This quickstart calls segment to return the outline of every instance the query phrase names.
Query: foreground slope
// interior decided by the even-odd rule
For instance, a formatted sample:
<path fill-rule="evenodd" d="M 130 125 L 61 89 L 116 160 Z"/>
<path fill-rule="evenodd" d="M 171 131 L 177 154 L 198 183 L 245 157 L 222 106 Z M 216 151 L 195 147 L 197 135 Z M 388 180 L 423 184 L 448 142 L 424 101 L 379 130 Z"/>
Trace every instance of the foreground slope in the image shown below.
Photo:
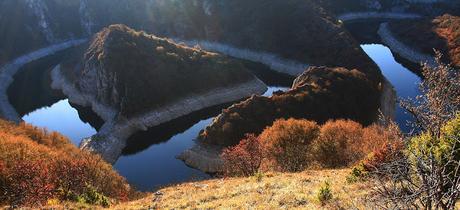
<path fill-rule="evenodd" d="M 374 205 L 365 201 L 372 189 L 372 183 L 364 182 L 349 184 L 346 179 L 350 172 L 350 169 L 337 169 L 335 170 L 314 170 L 297 173 L 272 173 L 263 175 L 259 178 L 254 177 L 242 178 L 217 179 L 206 181 L 186 183 L 175 186 L 165 187 L 160 189 L 155 193 L 149 194 L 145 198 L 138 200 L 109 207 L 112 209 L 245 209 L 249 208 L 256 209 L 342 209 L 358 208 L 363 209 L 370 208 Z M 329 182 L 331 187 L 333 198 L 328 202 L 322 205 L 317 198 L 318 192 L 325 182 Z M 91 206 L 91 207 L 70 203 L 64 206 L 68 208 L 86 208 L 97 209 L 98 207 Z M 63 206 L 57 206 L 57 208 L 62 208 Z M 56 206 L 48 206 L 51 208 Z"/>

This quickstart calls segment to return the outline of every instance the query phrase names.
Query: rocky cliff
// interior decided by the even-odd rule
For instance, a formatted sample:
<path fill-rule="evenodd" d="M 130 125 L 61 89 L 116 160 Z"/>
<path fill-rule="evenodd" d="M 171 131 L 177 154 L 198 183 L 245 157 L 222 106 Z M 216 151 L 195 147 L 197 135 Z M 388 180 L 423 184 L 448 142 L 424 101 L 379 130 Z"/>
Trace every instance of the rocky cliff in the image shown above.
<path fill-rule="evenodd" d="M 112 25 L 94 36 L 81 64 L 77 64 L 72 68 L 56 68 L 53 72 L 54 87 L 62 90 L 68 96 L 70 101 L 80 105 L 89 106 L 106 121 L 97 136 L 83 143 L 83 147 L 99 152 L 112 163 L 116 159 L 124 147 L 126 138 L 136 131 L 157 125 L 204 108 L 237 100 L 247 97 L 253 94 L 263 94 L 267 88 L 261 81 L 256 78 L 238 61 L 221 55 L 179 45 L 167 40 L 133 30 L 123 25 Z"/>
<path fill-rule="evenodd" d="M 266 56 L 261 60 L 267 64 L 280 63 L 285 66 L 280 69 L 296 68 L 298 75 L 307 65 L 344 66 L 350 68 L 361 68 L 372 64 L 340 23 L 320 6 L 311 0 L 296 0 L 287 2 L 274 0 L 261 0 L 245 1 L 241 0 L 223 1 L 198 0 L 188 1 L 142 0 L 137 1 L 125 0 L 100 0 L 96 1 L 80 0 L 57 1 L 51 0 L 5 0 L 0 3 L 0 62 L 9 60 L 21 54 L 46 45 L 76 37 L 86 37 L 106 26 L 113 23 L 122 23 L 136 29 L 142 29 L 164 37 L 176 38 L 181 40 L 197 42 L 206 41 L 215 45 L 207 45 L 212 50 L 220 50 L 214 46 L 227 46 L 238 50 L 231 56 L 238 57 L 248 57 L 243 52 L 250 51 L 257 56 Z"/>

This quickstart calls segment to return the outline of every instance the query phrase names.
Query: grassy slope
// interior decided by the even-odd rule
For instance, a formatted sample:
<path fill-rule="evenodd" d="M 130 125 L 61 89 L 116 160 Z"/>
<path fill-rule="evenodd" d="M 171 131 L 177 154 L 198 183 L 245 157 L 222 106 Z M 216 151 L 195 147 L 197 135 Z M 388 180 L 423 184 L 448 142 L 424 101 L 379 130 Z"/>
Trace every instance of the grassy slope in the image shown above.
<path fill-rule="evenodd" d="M 243 178 L 217 179 L 205 181 L 180 184 L 176 186 L 166 187 L 158 191 L 157 196 L 153 193 L 147 195 L 145 198 L 111 207 L 111 209 L 204 209 L 244 209 L 248 208 L 261 209 L 278 209 L 282 208 L 287 209 L 337 209 L 342 207 L 348 209 L 355 207 L 362 209 L 369 207 L 365 200 L 366 196 L 370 194 L 371 184 L 366 182 L 351 184 L 347 183 L 346 178 L 350 171 L 349 169 L 337 169 L 335 170 L 315 170 L 298 173 L 280 173 L 266 174 L 259 182 L 255 177 Z M 325 181 L 330 182 L 334 199 L 323 207 L 317 199 L 317 193 Z M 96 208 L 91 206 L 84 206 L 73 204 L 67 204 L 66 208 Z"/>

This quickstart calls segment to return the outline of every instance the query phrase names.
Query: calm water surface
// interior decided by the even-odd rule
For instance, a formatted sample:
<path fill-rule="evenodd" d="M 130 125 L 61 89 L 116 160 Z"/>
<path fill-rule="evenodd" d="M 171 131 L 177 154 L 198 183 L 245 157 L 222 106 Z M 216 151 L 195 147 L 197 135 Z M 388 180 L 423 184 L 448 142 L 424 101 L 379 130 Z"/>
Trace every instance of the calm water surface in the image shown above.
<path fill-rule="evenodd" d="M 77 110 L 72 107 L 69 103 L 67 99 L 56 102 L 50 107 L 44 107 L 30 113 L 26 115 L 21 118 L 26 122 L 32 124 L 36 126 L 48 128 L 46 129 L 59 132 L 71 139 L 73 143 L 77 145 L 80 143 L 81 139 L 94 135 L 97 131 L 88 123 L 83 122 L 80 118 Z"/>
<path fill-rule="evenodd" d="M 415 74 L 396 61 L 390 49 L 383 45 L 379 44 L 366 44 L 361 46 L 364 51 L 374 60 L 380 68 L 385 77 L 392 83 L 396 91 L 399 98 L 414 98 L 420 94 L 418 87 L 421 81 L 420 77 Z M 412 117 L 407 113 L 398 105 L 396 108 L 396 120 L 399 125 L 404 132 L 409 132 L 411 127 L 407 125 L 407 122 L 412 120 Z"/>

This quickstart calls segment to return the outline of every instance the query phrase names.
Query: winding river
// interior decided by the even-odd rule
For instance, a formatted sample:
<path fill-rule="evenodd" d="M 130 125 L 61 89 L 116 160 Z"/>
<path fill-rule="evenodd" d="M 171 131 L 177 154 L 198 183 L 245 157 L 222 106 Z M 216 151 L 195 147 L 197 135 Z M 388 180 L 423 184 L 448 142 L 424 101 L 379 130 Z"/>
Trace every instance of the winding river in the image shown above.
<path fill-rule="evenodd" d="M 113 167 L 134 186 L 141 190 L 153 190 L 161 186 L 188 181 L 209 178 L 209 175 L 188 167 L 181 161 L 175 158 L 178 154 L 194 145 L 194 139 L 204 127 L 210 124 L 213 117 L 217 116 L 226 105 L 222 105 L 206 109 L 180 118 L 150 129 L 144 132 L 140 132 L 131 137 L 128 146 L 124 149 L 123 154 Z M 69 137 L 74 144 L 78 145 L 81 139 L 95 134 L 97 129 L 101 126 L 101 120 L 93 113 L 87 109 L 70 104 L 66 98 L 60 93 L 55 92 L 49 88 L 49 70 L 56 65 L 56 58 L 43 61 L 28 67 L 14 78 L 15 80 L 8 91 L 9 99 L 24 121 L 53 131 L 57 131 Z M 399 63 L 391 51 L 377 40 L 370 40 L 361 40 L 363 50 L 377 63 L 383 73 L 394 86 L 400 98 L 414 97 L 418 94 L 417 85 L 421 80 L 417 75 Z M 398 107 L 396 120 L 404 131 L 410 131 L 406 125 L 406 121 L 411 117 Z M 265 95 L 272 95 L 274 91 L 287 89 L 288 83 L 279 84 L 268 82 L 261 78 L 271 87 Z"/>

